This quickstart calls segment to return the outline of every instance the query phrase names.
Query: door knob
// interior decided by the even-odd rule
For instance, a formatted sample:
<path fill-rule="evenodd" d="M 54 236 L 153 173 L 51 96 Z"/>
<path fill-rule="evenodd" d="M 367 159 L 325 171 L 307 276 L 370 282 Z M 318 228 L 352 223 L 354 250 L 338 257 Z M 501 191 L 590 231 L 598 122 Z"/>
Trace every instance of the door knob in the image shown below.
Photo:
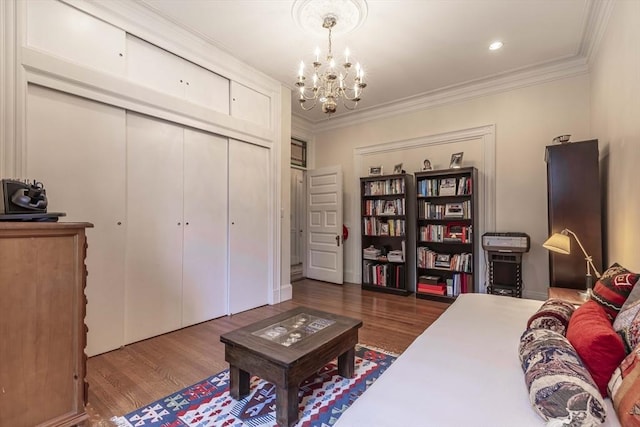
<path fill-rule="evenodd" d="M 335 240 L 336 238 L 337 245 L 339 248 L 340 244 L 340 235 L 336 235 Z"/>

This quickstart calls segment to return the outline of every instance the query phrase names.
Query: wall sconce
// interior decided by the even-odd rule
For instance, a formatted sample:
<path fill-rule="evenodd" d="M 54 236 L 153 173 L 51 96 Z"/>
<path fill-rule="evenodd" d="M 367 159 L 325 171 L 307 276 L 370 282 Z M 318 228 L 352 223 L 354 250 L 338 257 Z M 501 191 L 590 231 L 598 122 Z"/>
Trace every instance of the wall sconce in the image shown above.
<path fill-rule="evenodd" d="M 555 233 L 543 243 L 543 247 L 551 251 L 563 254 L 571 254 L 570 239 L 569 235 L 574 237 L 585 257 L 586 267 L 586 274 L 585 278 L 586 288 L 586 295 L 589 299 L 592 292 L 593 278 L 591 274 L 591 268 L 595 274 L 596 278 L 600 278 L 601 276 L 594 265 L 591 256 L 587 254 L 577 235 L 572 231 L 565 228 L 559 233 Z"/>

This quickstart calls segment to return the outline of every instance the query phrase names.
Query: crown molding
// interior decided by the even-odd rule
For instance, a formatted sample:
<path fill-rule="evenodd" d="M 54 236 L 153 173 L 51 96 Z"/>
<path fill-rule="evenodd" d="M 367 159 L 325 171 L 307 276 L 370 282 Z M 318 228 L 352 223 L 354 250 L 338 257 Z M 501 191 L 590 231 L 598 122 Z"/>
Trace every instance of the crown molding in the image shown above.
<path fill-rule="evenodd" d="M 595 56 L 607 27 L 616 0 L 589 0 L 586 6 L 587 10 L 584 26 L 583 36 L 576 55 L 560 60 L 521 69 L 428 92 L 382 105 L 359 110 L 341 117 L 333 117 L 331 121 L 325 120 L 311 121 L 314 132 L 319 132 L 346 127 L 357 124 L 444 105 L 538 84 L 546 83 L 555 80 L 577 76 L 589 72 L 589 65 Z M 301 112 L 297 112 L 293 114 L 302 117 Z"/>
<path fill-rule="evenodd" d="M 302 137 L 306 138 L 313 133 L 314 129 L 313 123 L 307 119 L 295 114 L 292 114 L 291 123 L 292 132 L 292 136 Z"/>
<path fill-rule="evenodd" d="M 535 85 L 588 73 L 588 68 L 585 57 L 574 57 L 543 65 L 531 67 L 504 74 L 496 75 L 445 88 L 366 109 L 327 121 L 313 122 L 313 132 L 320 132 L 364 123 L 369 121 L 381 119 L 471 99 Z"/>
<path fill-rule="evenodd" d="M 614 7 L 614 0 L 592 0 L 590 6 L 590 11 L 589 11 L 584 33 L 579 51 L 579 56 L 586 58 L 588 64 L 591 63 L 597 52 L 607 28 L 608 22 Z"/>

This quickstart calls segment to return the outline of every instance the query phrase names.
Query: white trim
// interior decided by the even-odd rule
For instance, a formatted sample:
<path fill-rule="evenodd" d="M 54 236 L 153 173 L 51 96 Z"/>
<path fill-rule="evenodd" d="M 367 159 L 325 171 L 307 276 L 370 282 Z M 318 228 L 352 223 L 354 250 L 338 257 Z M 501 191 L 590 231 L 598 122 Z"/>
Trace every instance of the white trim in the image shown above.
<path fill-rule="evenodd" d="M 585 31 L 579 51 L 580 55 L 586 58 L 588 64 L 591 64 L 597 52 L 603 37 L 606 31 L 611 14 L 614 7 L 614 0 L 591 0 L 590 9 L 585 27 Z"/>
<path fill-rule="evenodd" d="M 281 251 L 282 241 L 282 223 L 281 212 L 283 212 L 281 183 L 282 181 L 282 144 L 286 142 L 282 140 L 282 123 L 281 116 L 282 112 L 281 97 L 271 97 L 271 129 L 273 129 L 273 135 L 278 135 L 277 139 L 273 139 L 273 144 L 269 150 L 272 158 L 270 174 L 276 175 L 271 179 L 272 189 L 272 195 L 271 210 L 269 214 L 272 234 L 270 235 L 272 260 L 270 260 L 272 268 L 271 277 L 269 288 L 270 292 L 269 304 L 276 304 L 284 301 L 282 293 L 283 284 L 281 275 L 282 271 L 282 255 Z M 273 297 L 277 294 L 277 298 Z"/>
<path fill-rule="evenodd" d="M 354 175 L 352 209 L 353 218 L 349 221 L 353 224 L 359 224 L 360 218 L 360 199 L 359 194 L 360 182 L 359 175 L 363 165 L 363 159 L 364 155 L 393 152 L 472 140 L 479 140 L 482 146 L 483 162 L 482 166 L 479 170 L 480 191 L 479 198 L 479 207 L 480 217 L 478 222 L 479 230 L 474 230 L 478 247 L 479 237 L 485 232 L 495 230 L 496 217 L 495 194 L 496 154 L 495 131 L 495 124 L 420 137 L 404 140 L 392 141 L 370 146 L 354 148 Z M 345 272 L 345 280 L 354 283 L 361 283 L 361 269 L 356 267 L 362 265 L 361 255 L 362 237 L 359 229 L 353 231 L 354 243 L 352 250 L 353 267 L 357 270 Z M 484 292 L 484 285 L 481 279 L 486 276 L 486 269 L 483 252 L 478 249 L 480 270 L 477 276 L 479 280 L 479 292 Z"/>
<path fill-rule="evenodd" d="M 0 1 L 0 21 L 2 29 L 0 31 L 0 91 L 3 95 L 0 99 L 0 177 L 16 177 L 15 164 L 16 115 L 15 108 L 17 87 L 16 82 L 16 42 L 15 38 L 16 30 L 15 21 L 16 14 L 15 1 Z"/>
<path fill-rule="evenodd" d="M 289 283 L 282 285 L 280 290 L 279 293 L 280 301 L 284 301 L 291 300 L 293 296 L 293 290 L 292 285 L 289 281 Z M 273 296 L 275 299 L 275 292 Z"/>
<path fill-rule="evenodd" d="M 336 129 L 408 113 L 476 98 L 544 83 L 589 73 L 585 58 L 575 58 L 549 64 L 485 78 L 441 89 L 402 99 L 366 109 L 361 109 L 343 116 L 332 117 L 330 121 L 324 119 L 314 122 L 313 132 L 318 132 Z"/>
<path fill-rule="evenodd" d="M 271 146 L 275 140 L 275 131 L 225 114 L 220 113 L 176 97 L 139 85 L 121 77 L 78 65 L 31 48 L 24 47 L 20 49 L 27 82 L 36 84 L 122 108 L 156 117 L 221 135 L 265 146 Z M 279 126 L 273 113 L 271 126 Z M 279 104 L 278 97 L 272 97 L 270 102 Z"/>

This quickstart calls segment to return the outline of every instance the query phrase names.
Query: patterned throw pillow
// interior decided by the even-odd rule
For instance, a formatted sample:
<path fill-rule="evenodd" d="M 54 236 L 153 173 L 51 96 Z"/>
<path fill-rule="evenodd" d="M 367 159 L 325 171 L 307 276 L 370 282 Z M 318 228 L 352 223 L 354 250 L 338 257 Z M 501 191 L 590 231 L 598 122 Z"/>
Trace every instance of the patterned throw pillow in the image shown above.
<path fill-rule="evenodd" d="M 610 266 L 597 281 L 593 289 L 592 298 L 604 308 L 611 321 L 615 319 L 621 308 L 638 280 L 639 275 L 631 272 L 615 262 L 611 267 Z"/>
<path fill-rule="evenodd" d="M 527 329 L 549 329 L 557 332 L 563 335 L 566 335 L 566 328 L 568 327 L 569 321 L 575 309 L 574 305 L 563 300 L 557 299 L 548 299 L 528 321 L 527 325 Z"/>
<path fill-rule="evenodd" d="M 640 286 L 635 286 L 626 300 L 621 309 L 613 324 L 614 330 L 623 338 L 628 353 L 640 343 Z"/>
<path fill-rule="evenodd" d="M 614 407 L 621 425 L 626 426 L 640 426 L 640 346 L 635 348 L 623 361 L 620 365 L 614 372 L 608 385 L 609 394 L 612 398 Z"/>
<path fill-rule="evenodd" d="M 566 336 L 588 370 L 603 396 L 607 397 L 607 384 L 613 372 L 626 355 L 625 346 L 622 339 L 614 330 L 603 308 L 595 302 L 591 300 L 579 307 L 574 313 L 570 320 Z"/>
<path fill-rule="evenodd" d="M 555 421 L 559 425 L 596 426 L 604 422 L 606 416 L 606 412 L 603 399 L 589 372 L 583 364 L 575 350 L 566 338 L 558 332 L 546 329 L 528 329 L 521 337 L 519 348 L 520 359 L 531 402 L 538 414 L 550 425 Z"/>

